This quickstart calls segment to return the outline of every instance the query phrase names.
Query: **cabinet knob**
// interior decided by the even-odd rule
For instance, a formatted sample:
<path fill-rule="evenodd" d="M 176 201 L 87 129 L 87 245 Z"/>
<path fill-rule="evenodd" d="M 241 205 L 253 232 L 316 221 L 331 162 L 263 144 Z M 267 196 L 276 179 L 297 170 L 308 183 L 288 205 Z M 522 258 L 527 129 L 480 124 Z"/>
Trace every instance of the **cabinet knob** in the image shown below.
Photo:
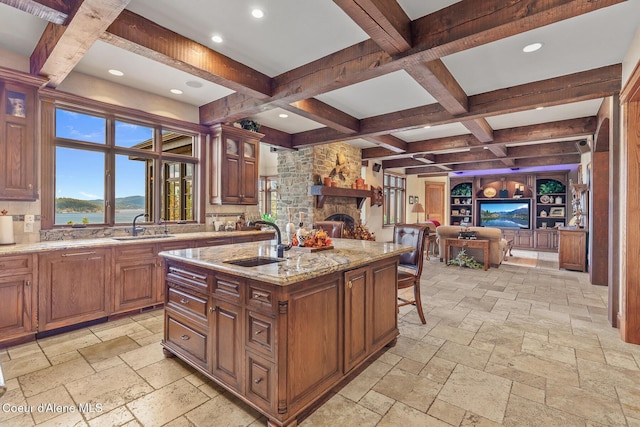
<path fill-rule="evenodd" d="M 264 331 L 262 330 L 258 330 L 253 334 L 258 335 L 260 334 Z"/>
<path fill-rule="evenodd" d="M 253 383 L 257 384 L 261 383 L 263 379 L 261 378 L 259 378 L 253 381 L 255 382 Z"/>
<path fill-rule="evenodd" d="M 184 298 L 181 298 L 180 301 L 180 303 L 187 305 L 189 302 L 189 300 Z"/>
<path fill-rule="evenodd" d="M 209 309 L 209 310 L 212 314 L 215 310 L 216 312 L 217 307 L 213 306 L 212 305 Z"/>
<path fill-rule="evenodd" d="M 182 334 L 181 339 L 185 341 L 190 339 L 191 338 L 187 335 L 183 335 Z"/>
<path fill-rule="evenodd" d="M 351 280 L 350 279 L 347 283 L 347 287 L 350 289 L 352 288 L 353 284 Z"/>

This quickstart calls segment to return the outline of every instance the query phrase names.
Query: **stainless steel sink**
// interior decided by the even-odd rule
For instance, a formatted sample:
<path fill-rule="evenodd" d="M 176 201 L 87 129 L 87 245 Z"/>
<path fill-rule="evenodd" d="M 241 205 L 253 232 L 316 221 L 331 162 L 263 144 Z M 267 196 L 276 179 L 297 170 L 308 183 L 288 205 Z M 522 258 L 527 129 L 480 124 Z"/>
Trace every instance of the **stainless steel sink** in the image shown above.
<path fill-rule="evenodd" d="M 226 263 L 239 266 L 246 267 L 254 267 L 284 261 L 284 259 L 277 258 L 263 257 L 253 257 L 251 258 L 246 258 L 237 260 L 227 261 L 223 261 Z"/>
<path fill-rule="evenodd" d="M 169 235 L 162 234 L 158 235 L 147 235 L 133 236 L 117 237 L 113 237 L 114 240 L 124 241 L 137 240 L 156 239 L 163 238 L 167 238 L 174 237 L 173 235 Z"/>

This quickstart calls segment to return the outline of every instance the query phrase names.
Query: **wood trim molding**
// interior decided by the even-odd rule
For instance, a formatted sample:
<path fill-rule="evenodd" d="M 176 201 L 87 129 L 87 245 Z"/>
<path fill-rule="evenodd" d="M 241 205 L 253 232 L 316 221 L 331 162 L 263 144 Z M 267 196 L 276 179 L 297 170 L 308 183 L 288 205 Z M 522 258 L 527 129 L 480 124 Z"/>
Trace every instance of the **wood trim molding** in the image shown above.
<path fill-rule="evenodd" d="M 628 80 L 625 84 L 620 94 L 620 100 L 621 104 L 634 101 L 640 101 L 640 61 L 638 61 L 631 75 Z"/>

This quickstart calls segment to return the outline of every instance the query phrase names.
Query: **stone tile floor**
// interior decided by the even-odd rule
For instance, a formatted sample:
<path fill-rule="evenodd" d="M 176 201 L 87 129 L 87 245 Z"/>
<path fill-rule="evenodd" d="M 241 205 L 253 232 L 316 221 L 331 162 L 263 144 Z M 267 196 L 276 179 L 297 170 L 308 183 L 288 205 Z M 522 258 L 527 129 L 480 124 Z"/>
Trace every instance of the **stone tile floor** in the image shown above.
<path fill-rule="evenodd" d="M 428 325 L 421 325 L 414 307 L 401 307 L 399 341 L 300 424 L 304 426 L 592 426 L 640 426 L 640 347 L 623 343 L 607 321 L 607 288 L 588 285 L 588 274 L 557 270 L 556 254 L 540 254 L 535 266 L 504 265 L 486 272 L 445 266 L 433 257 L 424 267 L 422 294 Z M 176 359 L 164 359 L 159 343 L 163 330 L 162 309 L 0 350 L 0 357 L 9 390 L 0 401 L 0 426 L 264 426 L 266 419 Z"/>

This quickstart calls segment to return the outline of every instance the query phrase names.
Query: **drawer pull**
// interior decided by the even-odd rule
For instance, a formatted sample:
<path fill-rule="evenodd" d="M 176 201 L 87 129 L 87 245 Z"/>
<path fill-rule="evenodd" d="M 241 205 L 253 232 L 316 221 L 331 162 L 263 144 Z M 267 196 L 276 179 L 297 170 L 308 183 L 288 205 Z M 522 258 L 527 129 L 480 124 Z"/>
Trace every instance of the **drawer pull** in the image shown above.
<path fill-rule="evenodd" d="M 255 333 L 255 335 L 258 335 L 262 333 L 264 331 L 262 330 L 257 330 Z"/>
<path fill-rule="evenodd" d="M 70 253 L 65 253 L 60 256 L 64 257 L 83 256 L 88 255 L 92 255 L 96 254 L 96 251 L 90 251 L 86 252 Z"/>
<path fill-rule="evenodd" d="M 253 381 L 255 382 L 253 383 L 257 384 L 261 383 L 263 379 L 261 378 L 259 378 Z"/>
<path fill-rule="evenodd" d="M 184 270 L 174 267 L 170 267 L 170 271 L 174 273 L 188 277 L 194 280 L 206 281 L 207 277 L 203 275 L 199 275 L 189 271 Z"/>
<path fill-rule="evenodd" d="M 350 290 L 352 288 L 353 284 L 351 280 L 349 280 L 347 284 L 347 286 Z"/>
<path fill-rule="evenodd" d="M 189 302 L 189 300 L 184 298 L 181 298 L 180 301 L 180 303 L 187 305 Z"/>
<path fill-rule="evenodd" d="M 216 312 L 217 307 L 213 306 L 212 305 L 209 309 L 209 310 L 212 314 L 215 310 Z"/>
<path fill-rule="evenodd" d="M 190 339 L 191 338 L 187 335 L 182 335 L 181 338 L 182 340 L 186 341 Z"/>

